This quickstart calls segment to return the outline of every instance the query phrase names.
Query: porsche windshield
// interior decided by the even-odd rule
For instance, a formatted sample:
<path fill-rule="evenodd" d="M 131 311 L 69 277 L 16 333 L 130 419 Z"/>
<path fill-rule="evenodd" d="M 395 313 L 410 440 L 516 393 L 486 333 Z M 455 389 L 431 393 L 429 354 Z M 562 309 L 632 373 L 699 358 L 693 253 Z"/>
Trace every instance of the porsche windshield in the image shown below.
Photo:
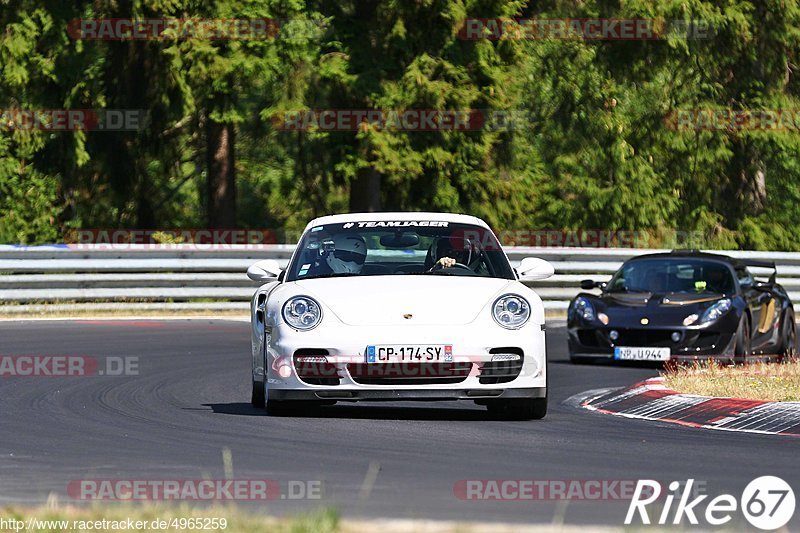
<path fill-rule="evenodd" d="M 287 281 L 326 277 L 396 275 L 436 275 L 486 277 L 516 279 L 513 271 L 494 234 L 481 226 L 440 221 L 369 221 L 331 224 L 311 228 L 303 236 L 287 273 Z"/>
<path fill-rule="evenodd" d="M 651 259 L 635 260 L 627 263 L 613 276 L 606 289 L 607 292 L 689 293 L 706 293 L 725 294 L 734 292 L 734 282 L 731 270 L 723 263 L 712 261 L 682 258 L 672 259 Z"/>

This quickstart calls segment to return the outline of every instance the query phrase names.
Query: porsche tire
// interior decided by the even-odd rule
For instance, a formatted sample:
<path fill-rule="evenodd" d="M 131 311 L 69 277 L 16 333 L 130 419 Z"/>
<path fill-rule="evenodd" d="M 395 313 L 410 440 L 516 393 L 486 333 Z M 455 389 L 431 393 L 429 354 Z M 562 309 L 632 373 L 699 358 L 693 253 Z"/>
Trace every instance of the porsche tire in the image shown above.
<path fill-rule="evenodd" d="M 291 402 L 272 400 L 267 399 L 265 404 L 266 410 L 268 415 L 273 416 L 285 416 L 289 415 L 294 411 L 294 407 Z"/>
<path fill-rule="evenodd" d="M 265 385 L 263 381 L 255 381 L 255 379 L 252 383 L 251 402 L 252 406 L 258 408 L 265 408 L 266 394 Z"/>
<path fill-rule="evenodd" d="M 487 404 L 487 408 L 490 414 L 505 420 L 526 420 L 541 419 L 546 416 L 548 400 L 546 396 L 543 398 L 533 398 L 502 400 L 493 401 Z"/>
<path fill-rule="evenodd" d="M 269 416 L 287 416 L 311 414 L 320 415 L 319 409 L 324 406 L 331 406 L 337 403 L 335 400 L 321 400 L 317 401 L 307 400 L 295 400 L 291 401 L 281 400 L 271 400 L 267 399 L 266 404 L 266 409 Z"/>

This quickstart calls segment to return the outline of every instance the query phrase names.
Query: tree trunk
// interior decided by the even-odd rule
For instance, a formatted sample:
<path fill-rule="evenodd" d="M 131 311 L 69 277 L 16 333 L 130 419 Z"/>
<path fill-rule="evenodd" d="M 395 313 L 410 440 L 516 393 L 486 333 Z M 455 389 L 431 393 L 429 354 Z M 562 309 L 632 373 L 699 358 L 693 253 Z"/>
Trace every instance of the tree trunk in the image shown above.
<path fill-rule="evenodd" d="M 206 131 L 207 135 L 207 214 L 208 228 L 236 228 L 236 187 L 235 164 L 235 125 L 231 123 L 219 123 L 214 121 L 209 117 L 207 121 Z"/>
<path fill-rule="evenodd" d="M 152 200 L 153 196 L 149 186 L 149 180 L 146 172 L 142 172 L 140 182 L 138 185 L 136 212 L 136 227 L 139 229 L 156 229 L 156 220 L 155 211 L 153 207 Z"/>
<path fill-rule="evenodd" d="M 349 207 L 351 212 L 377 212 L 381 210 L 381 175 L 372 167 L 359 169 L 356 179 L 351 182 Z"/>
<path fill-rule="evenodd" d="M 726 214 L 726 219 L 730 222 L 737 221 L 748 215 L 756 216 L 762 213 L 766 207 L 768 196 L 766 180 L 766 168 L 759 152 L 752 144 L 744 141 L 736 140 L 732 146 L 734 155 L 729 166 L 730 183 L 723 190 L 724 207 L 722 212 Z"/>

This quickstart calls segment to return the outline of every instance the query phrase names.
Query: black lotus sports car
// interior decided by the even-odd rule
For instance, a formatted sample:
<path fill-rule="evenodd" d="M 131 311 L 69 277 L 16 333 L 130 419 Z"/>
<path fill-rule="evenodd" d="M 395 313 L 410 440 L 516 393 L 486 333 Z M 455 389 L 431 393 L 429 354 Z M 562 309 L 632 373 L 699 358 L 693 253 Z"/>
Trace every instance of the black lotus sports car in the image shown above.
<path fill-rule="evenodd" d="M 574 363 L 597 358 L 650 361 L 714 359 L 742 362 L 770 355 L 794 357 L 797 347 L 795 316 L 792 303 L 785 289 L 776 282 L 776 266 L 770 262 L 744 260 L 696 251 L 674 251 L 669 253 L 648 254 L 627 260 L 606 284 L 584 279 L 581 283 L 582 290 L 601 289 L 601 294 L 581 293 L 572 300 L 568 308 L 568 337 L 570 357 Z M 748 266 L 773 270 L 768 281 L 756 281 Z"/>

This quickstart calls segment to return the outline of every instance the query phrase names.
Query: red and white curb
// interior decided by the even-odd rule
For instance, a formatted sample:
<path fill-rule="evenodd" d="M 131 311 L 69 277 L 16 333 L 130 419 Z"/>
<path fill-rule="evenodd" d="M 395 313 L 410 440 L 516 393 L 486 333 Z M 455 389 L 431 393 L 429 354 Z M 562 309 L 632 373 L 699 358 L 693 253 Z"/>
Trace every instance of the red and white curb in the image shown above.
<path fill-rule="evenodd" d="M 603 392 L 598 395 L 582 400 L 581 407 L 592 411 L 630 418 L 672 423 L 698 428 L 766 434 L 800 436 L 800 402 L 774 402 L 728 398 L 715 398 L 683 394 L 666 388 L 663 383 L 663 378 L 658 377 L 649 379 L 626 388 Z"/>

